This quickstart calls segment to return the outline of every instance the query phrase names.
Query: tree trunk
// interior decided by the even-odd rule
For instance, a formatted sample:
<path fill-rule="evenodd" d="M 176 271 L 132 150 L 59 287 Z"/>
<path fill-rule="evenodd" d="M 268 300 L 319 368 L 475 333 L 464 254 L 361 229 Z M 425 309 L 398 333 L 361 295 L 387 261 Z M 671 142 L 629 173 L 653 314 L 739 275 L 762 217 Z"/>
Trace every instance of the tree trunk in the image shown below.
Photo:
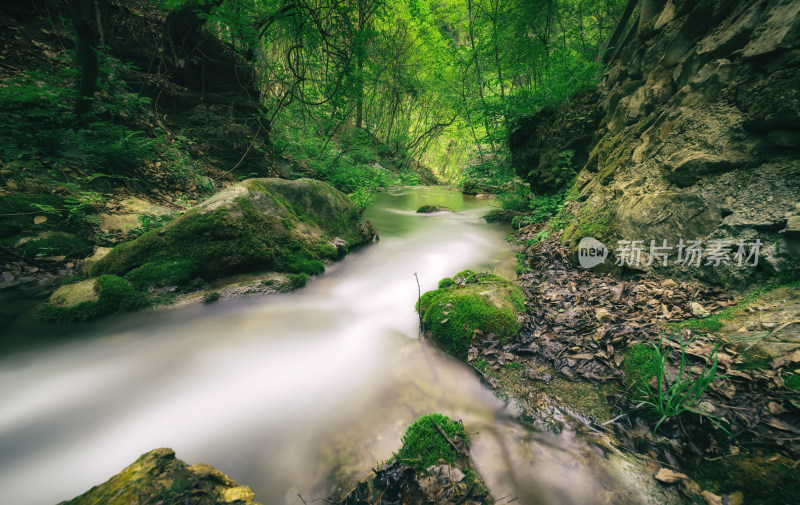
<path fill-rule="evenodd" d="M 78 86 L 78 98 L 74 110 L 75 114 L 79 116 L 87 113 L 91 109 L 92 101 L 96 92 L 99 69 L 98 62 L 98 43 L 99 39 L 98 18 L 94 0 L 69 0 L 69 7 L 70 16 L 76 33 L 76 62 L 81 71 Z"/>

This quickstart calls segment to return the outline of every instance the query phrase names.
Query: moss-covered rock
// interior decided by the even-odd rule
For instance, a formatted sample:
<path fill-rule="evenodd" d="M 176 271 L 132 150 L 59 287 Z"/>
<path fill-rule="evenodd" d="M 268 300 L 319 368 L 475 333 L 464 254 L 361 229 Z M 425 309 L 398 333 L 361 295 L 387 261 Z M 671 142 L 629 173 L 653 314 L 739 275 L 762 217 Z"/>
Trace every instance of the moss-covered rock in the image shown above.
<path fill-rule="evenodd" d="M 419 300 L 417 309 L 422 316 L 425 328 L 443 348 L 456 357 L 465 359 L 476 330 L 486 334 L 490 333 L 495 335 L 504 343 L 510 342 L 521 327 L 516 315 L 524 311 L 524 295 L 517 285 L 499 276 L 466 270 L 457 274 L 451 281 L 448 277 L 441 282 L 439 289 L 425 293 Z"/>
<path fill-rule="evenodd" d="M 337 258 L 354 246 L 370 240 L 376 234 L 372 225 L 361 218 L 354 206 L 345 195 L 324 182 L 306 179 L 291 181 L 276 179 L 250 179 L 227 188 L 169 224 L 116 247 L 92 267 L 92 275 L 112 274 L 129 276 L 138 287 L 168 283 L 182 284 L 197 276 L 209 280 L 236 273 L 259 270 L 268 270 L 313 275 L 324 271 L 324 260 Z"/>
<path fill-rule="evenodd" d="M 48 301 L 40 307 L 37 316 L 40 320 L 47 322 L 64 322 L 83 321 L 107 314 L 137 310 L 149 306 L 147 298 L 141 293 L 135 290 L 127 280 L 111 275 L 104 275 L 96 278 L 67 284 L 62 286 L 52 294 Z"/>
<path fill-rule="evenodd" d="M 482 478 L 471 466 L 469 451 L 469 441 L 463 424 L 438 413 L 432 413 L 417 419 L 405 432 L 401 449 L 387 462 L 372 472 L 363 480 L 341 501 L 340 505 L 372 505 L 376 503 L 457 503 L 490 504 L 493 500 Z"/>
<path fill-rule="evenodd" d="M 443 212 L 441 211 L 448 212 L 453 212 L 453 209 L 445 206 L 435 205 L 422 205 L 417 209 L 416 213 L 428 213 Z"/>
<path fill-rule="evenodd" d="M 143 455 L 117 475 L 79 496 L 59 505 L 128 505 L 132 504 L 145 505 L 176 505 L 180 504 L 203 505 L 259 505 L 254 501 L 254 494 L 249 487 L 238 485 L 223 473 L 206 464 L 188 465 L 175 457 L 175 453 L 170 449 L 157 449 Z"/>

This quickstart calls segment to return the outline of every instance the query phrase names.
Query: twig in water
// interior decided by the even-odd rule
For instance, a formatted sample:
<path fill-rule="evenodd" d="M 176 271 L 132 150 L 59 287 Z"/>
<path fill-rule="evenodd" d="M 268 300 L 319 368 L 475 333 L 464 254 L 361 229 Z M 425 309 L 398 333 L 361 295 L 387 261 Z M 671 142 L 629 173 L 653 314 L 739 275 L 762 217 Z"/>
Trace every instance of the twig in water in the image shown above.
<path fill-rule="evenodd" d="M 414 276 L 416 280 L 418 288 L 418 299 L 417 308 L 419 320 L 419 335 L 421 338 L 424 331 L 424 326 L 423 317 L 420 304 L 421 300 L 421 289 L 419 281 L 418 275 L 415 271 Z"/>

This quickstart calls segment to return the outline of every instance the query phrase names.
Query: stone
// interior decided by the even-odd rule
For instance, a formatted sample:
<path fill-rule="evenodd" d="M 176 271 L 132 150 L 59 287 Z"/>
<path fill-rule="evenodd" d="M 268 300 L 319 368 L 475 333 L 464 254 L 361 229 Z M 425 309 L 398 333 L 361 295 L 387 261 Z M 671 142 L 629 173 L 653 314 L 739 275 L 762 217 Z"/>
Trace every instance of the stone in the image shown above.
<path fill-rule="evenodd" d="M 701 178 L 707 175 L 718 173 L 741 167 L 746 165 L 747 159 L 737 153 L 726 153 L 726 155 L 719 155 L 702 152 L 696 152 L 688 150 L 682 150 L 673 154 L 664 166 L 668 170 L 666 178 L 680 187 L 685 187 L 693 185 Z"/>
<path fill-rule="evenodd" d="M 784 231 L 785 236 L 791 238 L 800 238 L 800 215 L 796 215 L 788 217 L 786 224 Z"/>
<path fill-rule="evenodd" d="M 149 302 L 145 296 L 133 288 L 128 281 L 117 276 L 105 275 L 100 277 L 81 281 L 64 285 L 57 289 L 43 305 L 39 307 L 35 317 L 45 322 L 56 323 L 62 323 L 88 320 L 108 314 L 136 310 L 150 306 Z"/>
<path fill-rule="evenodd" d="M 169 264 L 180 265 L 183 274 L 180 279 L 187 281 L 199 277 L 209 280 L 233 274 L 264 270 L 315 275 L 325 270 L 323 260 L 337 260 L 342 251 L 371 240 L 376 236 L 374 227 L 360 215 L 349 198 L 325 182 L 307 179 L 291 181 L 272 178 L 246 180 L 224 189 L 156 231 L 119 245 L 91 266 L 91 275 L 113 274 L 126 275 L 136 269 L 140 280 L 150 278 Z"/>
<path fill-rule="evenodd" d="M 240 486 L 223 473 L 205 464 L 188 465 L 175 457 L 175 453 L 170 449 L 163 448 L 154 450 L 143 455 L 112 478 L 81 495 L 59 505 L 131 505 L 159 505 L 167 503 L 190 503 L 194 505 L 259 505 L 255 500 L 255 496 L 248 486 Z"/>

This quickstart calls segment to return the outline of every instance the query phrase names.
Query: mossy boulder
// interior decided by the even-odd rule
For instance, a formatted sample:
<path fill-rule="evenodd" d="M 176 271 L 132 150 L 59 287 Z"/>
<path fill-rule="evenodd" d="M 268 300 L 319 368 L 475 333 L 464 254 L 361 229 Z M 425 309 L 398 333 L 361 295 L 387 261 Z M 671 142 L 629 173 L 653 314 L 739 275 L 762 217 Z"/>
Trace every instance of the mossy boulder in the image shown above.
<path fill-rule="evenodd" d="M 465 503 L 489 505 L 494 502 L 482 478 L 471 466 L 469 451 L 469 441 L 465 428 L 460 422 L 438 413 L 431 413 L 421 417 L 408 427 L 403 436 L 401 449 L 388 461 L 372 472 L 341 500 L 340 505 L 372 505 L 376 503 Z"/>
<path fill-rule="evenodd" d="M 435 205 L 422 205 L 417 209 L 416 213 L 426 213 L 447 212 L 453 212 L 453 209 L 445 206 Z"/>
<path fill-rule="evenodd" d="M 465 359 L 476 330 L 486 334 L 494 334 L 504 344 L 510 342 L 521 327 L 516 315 L 524 311 L 524 295 L 519 286 L 499 276 L 467 270 L 457 274 L 453 279 L 446 278 L 441 281 L 437 290 L 427 292 L 421 297 L 416 309 L 423 317 L 424 327 L 445 350 L 461 359 Z"/>
<path fill-rule="evenodd" d="M 352 202 L 342 193 L 322 181 L 304 179 L 293 181 L 266 178 L 246 180 L 223 190 L 177 219 L 132 241 L 121 244 L 93 265 L 91 272 L 93 276 L 105 274 L 126 275 L 139 287 L 169 284 L 180 285 L 198 277 L 209 280 L 236 273 L 263 270 L 313 275 L 324 271 L 324 260 L 333 260 L 347 253 L 352 247 L 372 239 L 375 234 L 374 227 L 360 216 Z"/>
<path fill-rule="evenodd" d="M 181 504 L 204 505 L 259 505 L 254 501 L 254 493 L 246 486 L 240 486 L 223 473 L 206 464 L 188 465 L 175 457 L 175 453 L 170 449 L 157 449 L 143 455 L 117 475 L 79 496 L 59 505 L 127 505 L 131 504 L 146 505 L 176 505 Z"/>
<path fill-rule="evenodd" d="M 149 306 L 147 298 L 141 293 L 135 290 L 127 280 L 111 275 L 104 275 L 99 277 L 63 285 L 51 295 L 48 301 L 40 307 L 37 316 L 40 320 L 47 322 L 64 322 L 83 321 L 107 314 L 137 310 Z"/>

